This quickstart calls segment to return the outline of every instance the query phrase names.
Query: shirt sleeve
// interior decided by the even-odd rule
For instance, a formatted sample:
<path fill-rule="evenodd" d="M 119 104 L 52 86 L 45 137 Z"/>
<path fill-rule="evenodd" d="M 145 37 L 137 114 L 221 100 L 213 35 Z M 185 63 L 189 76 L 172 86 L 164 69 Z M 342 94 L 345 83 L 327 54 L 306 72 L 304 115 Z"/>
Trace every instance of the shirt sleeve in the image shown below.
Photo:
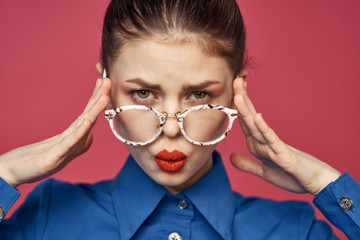
<path fill-rule="evenodd" d="M 344 173 L 335 181 L 331 183 L 326 187 L 314 198 L 313 202 L 315 205 L 331 223 L 345 233 L 346 236 L 351 240 L 355 239 L 359 239 L 360 235 L 360 184 L 355 181 L 348 173 Z"/>
<path fill-rule="evenodd" d="M 40 239 L 44 231 L 44 227 L 46 222 L 46 211 L 48 207 L 49 197 L 49 193 L 51 190 L 51 181 L 48 180 L 38 185 L 27 197 L 25 201 L 14 213 L 9 219 L 2 220 L 0 223 L 0 240 L 9 240 Z M 0 205 L 2 205 L 6 214 L 7 212 L 20 195 L 18 191 L 0 178 Z"/>
<path fill-rule="evenodd" d="M 15 188 L 11 186 L 1 178 L 0 179 L 0 222 L 2 222 L 12 205 L 13 205 L 20 195 L 20 194 Z"/>

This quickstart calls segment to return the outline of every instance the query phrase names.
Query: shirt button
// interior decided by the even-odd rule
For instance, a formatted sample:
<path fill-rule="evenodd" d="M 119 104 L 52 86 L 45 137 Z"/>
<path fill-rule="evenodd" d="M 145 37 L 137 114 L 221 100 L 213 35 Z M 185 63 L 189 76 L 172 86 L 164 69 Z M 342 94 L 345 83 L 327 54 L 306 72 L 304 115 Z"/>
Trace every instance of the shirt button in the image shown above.
<path fill-rule="evenodd" d="M 168 240 L 182 240 L 182 238 L 179 233 L 175 232 L 174 232 L 170 234 L 168 238 Z"/>
<path fill-rule="evenodd" d="M 5 215 L 5 211 L 1 205 L 0 208 L 0 220 L 2 220 L 3 219 Z"/>
<path fill-rule="evenodd" d="M 353 202 L 350 198 L 346 197 L 342 197 L 344 198 L 341 198 L 340 202 L 340 206 L 345 210 L 351 210 L 353 207 Z"/>
<path fill-rule="evenodd" d="M 178 207 L 181 209 L 186 209 L 188 206 L 188 202 L 185 200 L 179 200 L 178 203 Z"/>

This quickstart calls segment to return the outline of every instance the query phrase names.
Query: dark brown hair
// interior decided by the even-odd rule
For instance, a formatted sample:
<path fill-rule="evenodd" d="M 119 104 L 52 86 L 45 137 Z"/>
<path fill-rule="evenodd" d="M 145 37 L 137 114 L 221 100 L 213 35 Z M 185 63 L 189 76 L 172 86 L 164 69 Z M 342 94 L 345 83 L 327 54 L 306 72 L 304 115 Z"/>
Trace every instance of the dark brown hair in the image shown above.
<path fill-rule="evenodd" d="M 103 26 L 102 47 L 101 52 L 102 62 L 105 68 L 109 71 L 111 66 L 121 51 L 122 46 L 128 42 L 139 40 L 151 37 L 174 41 L 191 41 L 196 43 L 203 48 L 205 53 L 217 56 L 224 57 L 235 74 L 245 68 L 245 29 L 241 13 L 235 0 L 112 0 L 107 9 Z"/>

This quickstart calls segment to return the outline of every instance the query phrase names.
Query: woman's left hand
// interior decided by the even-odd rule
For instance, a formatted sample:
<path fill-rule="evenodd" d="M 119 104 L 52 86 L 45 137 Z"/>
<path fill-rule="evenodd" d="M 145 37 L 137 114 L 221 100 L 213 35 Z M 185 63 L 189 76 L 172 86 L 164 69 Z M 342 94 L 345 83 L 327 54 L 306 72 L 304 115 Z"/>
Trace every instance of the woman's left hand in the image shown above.
<path fill-rule="evenodd" d="M 336 170 L 313 156 L 292 147 L 281 141 L 271 128 L 267 125 L 260 113 L 257 113 L 247 94 L 247 82 L 242 78 L 236 78 L 233 83 L 234 93 L 234 102 L 238 110 L 240 123 L 242 129 L 245 135 L 248 148 L 251 154 L 261 161 L 254 160 L 234 152 L 231 156 L 231 161 L 234 166 L 240 170 L 254 174 L 265 180 L 289 191 L 299 193 L 307 192 L 316 195 L 331 182 L 336 180 L 341 174 Z"/>

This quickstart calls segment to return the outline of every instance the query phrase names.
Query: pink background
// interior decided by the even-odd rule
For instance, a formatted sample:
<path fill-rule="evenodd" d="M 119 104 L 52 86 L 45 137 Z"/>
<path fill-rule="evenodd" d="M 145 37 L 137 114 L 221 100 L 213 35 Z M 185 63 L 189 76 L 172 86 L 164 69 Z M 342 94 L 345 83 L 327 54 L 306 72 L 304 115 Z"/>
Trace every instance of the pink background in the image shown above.
<path fill-rule="evenodd" d="M 360 181 L 359 141 L 360 129 L 359 96 L 360 82 L 360 33 L 358 29 L 360 2 L 356 0 L 335 1 L 238 0 L 247 25 L 248 39 L 248 52 L 252 60 L 248 76 L 249 94 L 255 105 L 270 125 L 284 141 L 297 148 L 317 156 L 342 172 L 348 171 L 356 180 Z M 0 128 L 0 153 L 4 153 L 16 147 L 36 142 L 60 133 L 80 114 L 90 96 L 97 76 L 95 65 L 99 58 L 102 20 L 108 1 L 97 0 L 57 1 L 38 0 L 34 1 L 23 1 L 1 0 L 0 5 L 0 69 L 1 73 L 0 88 L 1 123 Z M 90 150 L 52 177 L 73 182 L 93 182 L 114 177 L 123 164 L 128 153 L 123 145 L 119 143 L 111 133 L 105 120 L 101 116 L 94 130 L 94 143 Z M 218 148 L 222 153 L 234 189 L 247 196 L 256 195 L 278 199 L 301 199 L 311 201 L 312 196 L 289 193 L 246 173 L 239 172 L 230 165 L 228 157 L 232 150 L 248 154 L 238 123 L 226 141 L 221 143 Z M 22 196 L 12 209 L 16 208 L 36 184 L 27 184 L 19 187 Z M 344 240 L 344 235 L 335 230 Z"/>

